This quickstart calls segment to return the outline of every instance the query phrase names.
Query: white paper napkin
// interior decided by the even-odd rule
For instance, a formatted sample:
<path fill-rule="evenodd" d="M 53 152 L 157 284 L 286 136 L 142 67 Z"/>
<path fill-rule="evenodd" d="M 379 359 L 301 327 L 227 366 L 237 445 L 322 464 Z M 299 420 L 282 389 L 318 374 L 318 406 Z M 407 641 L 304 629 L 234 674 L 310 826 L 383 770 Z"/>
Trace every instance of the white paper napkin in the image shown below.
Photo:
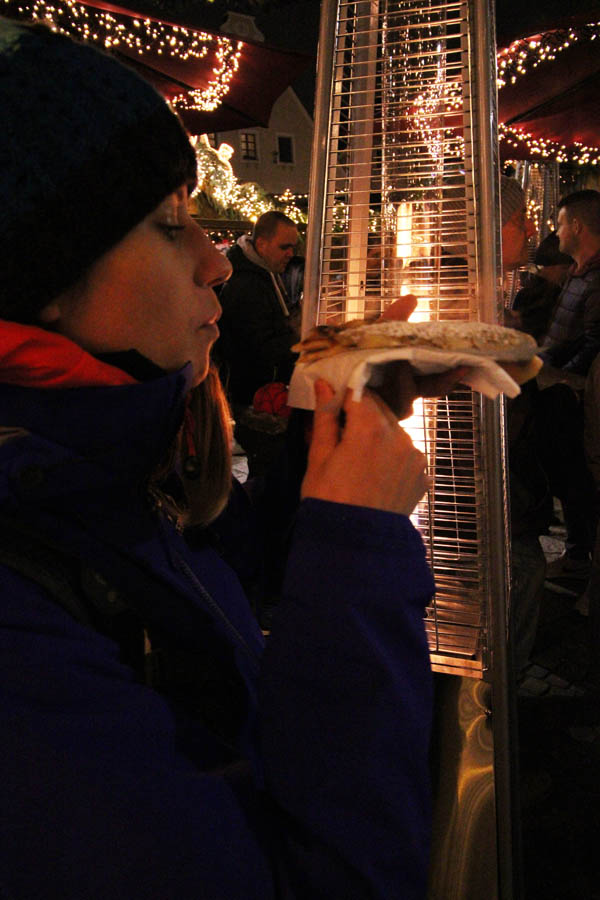
<path fill-rule="evenodd" d="M 326 380 L 336 392 L 335 400 L 341 408 L 347 387 L 353 390 L 353 399 L 360 400 L 363 389 L 369 383 L 375 385 L 382 380 L 381 365 L 396 360 L 408 360 L 418 374 L 434 374 L 459 366 L 468 366 L 472 370 L 462 382 L 493 400 L 501 393 L 515 398 L 520 392 L 520 388 L 504 369 L 490 358 L 471 353 L 410 347 L 396 347 L 383 349 L 355 350 L 340 353 L 307 364 L 297 363 L 290 384 L 288 400 L 290 406 L 308 409 L 315 409 L 314 382 L 319 378 Z"/>

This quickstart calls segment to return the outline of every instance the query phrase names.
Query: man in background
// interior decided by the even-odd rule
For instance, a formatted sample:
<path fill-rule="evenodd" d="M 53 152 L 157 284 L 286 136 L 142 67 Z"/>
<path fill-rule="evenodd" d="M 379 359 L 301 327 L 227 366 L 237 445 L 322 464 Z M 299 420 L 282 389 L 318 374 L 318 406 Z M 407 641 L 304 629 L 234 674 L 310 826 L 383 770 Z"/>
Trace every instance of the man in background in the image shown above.
<path fill-rule="evenodd" d="M 511 541 L 511 594 L 510 633 L 514 666 L 517 673 L 526 667 L 535 640 L 546 571 L 546 561 L 538 536 L 545 530 L 548 505 L 551 501 L 547 488 L 547 480 L 538 460 L 533 424 L 532 401 L 537 392 L 534 383 L 524 384 L 519 396 L 507 404 Z M 535 229 L 527 216 L 525 194 L 518 180 L 502 175 L 500 189 L 502 233 L 502 267 L 505 278 L 511 271 L 527 265 L 529 258 L 529 241 Z"/>
<path fill-rule="evenodd" d="M 577 390 L 581 388 L 581 379 L 586 376 L 593 361 L 600 349 L 600 192 L 593 190 L 584 190 L 568 195 L 561 199 L 558 205 L 557 234 L 561 253 L 569 254 L 576 262 L 564 285 L 544 342 L 542 355 L 545 365 L 543 385 L 553 382 L 568 383 Z M 569 376 L 580 376 L 576 380 Z"/>
<path fill-rule="evenodd" d="M 561 253 L 557 233 L 552 231 L 541 241 L 534 255 L 535 270 L 528 272 L 513 300 L 514 326 L 530 334 L 539 342 L 545 337 L 563 286 L 574 260 L 567 254 Z"/>
<path fill-rule="evenodd" d="M 223 287 L 219 296 L 223 311 L 220 323 L 221 337 L 217 343 L 216 354 L 221 366 L 221 374 L 234 407 L 250 405 L 257 389 L 270 382 L 289 382 L 297 355 L 290 349 L 300 336 L 291 321 L 288 297 L 281 276 L 294 253 L 298 240 L 298 230 L 291 219 L 279 211 L 269 211 L 258 218 L 251 235 L 242 235 L 227 254 L 233 268 L 231 278 Z"/>
<path fill-rule="evenodd" d="M 554 495 L 561 500 L 567 534 L 565 553 L 548 565 L 547 577 L 573 577 L 588 578 L 596 528 L 595 485 L 585 459 L 583 447 L 584 415 L 584 388 L 589 370 L 600 349 L 600 192 L 585 189 L 563 197 L 558 204 L 557 231 L 560 251 L 570 255 L 575 261 L 562 289 L 540 353 L 545 364 L 537 379 L 540 391 L 536 407 L 540 454 L 549 476 Z"/>

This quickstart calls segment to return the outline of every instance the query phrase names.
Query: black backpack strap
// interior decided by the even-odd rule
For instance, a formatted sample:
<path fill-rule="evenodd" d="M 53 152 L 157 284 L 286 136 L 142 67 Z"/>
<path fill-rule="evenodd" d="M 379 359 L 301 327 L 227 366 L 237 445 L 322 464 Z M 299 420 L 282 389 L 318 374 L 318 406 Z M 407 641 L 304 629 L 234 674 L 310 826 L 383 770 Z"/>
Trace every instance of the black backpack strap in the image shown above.
<path fill-rule="evenodd" d="M 78 580 L 78 568 L 73 559 L 63 552 L 51 547 L 32 532 L 28 532 L 21 523 L 0 517 L 0 563 L 12 569 L 43 587 L 59 605 L 77 621 L 88 626 L 92 626 L 89 610 L 81 591 L 77 591 L 74 586 Z"/>
<path fill-rule="evenodd" d="M 108 584 L 105 578 L 82 560 L 31 528 L 20 519 L 14 520 L 0 514 L 0 562 L 42 587 L 54 601 L 78 622 L 108 637 L 119 646 L 121 661 L 132 668 L 140 681 L 167 697 L 173 706 L 201 720 L 226 748 L 227 759 L 236 757 L 235 743 L 246 706 L 246 690 L 231 653 L 226 646 L 207 644 L 202 652 L 187 650 L 174 644 L 171 638 L 145 619 L 137 601 L 128 604 L 128 598 Z M 146 653 L 145 639 L 149 635 L 152 648 Z"/>
<path fill-rule="evenodd" d="M 121 660 L 131 665 L 142 679 L 144 671 L 144 626 L 140 619 L 129 607 L 122 595 L 111 587 L 101 575 L 90 567 L 81 559 L 35 531 L 20 519 L 13 519 L 0 515 L 0 563 L 12 569 L 42 587 L 56 603 L 78 622 L 99 632 L 112 639 L 119 645 Z"/>

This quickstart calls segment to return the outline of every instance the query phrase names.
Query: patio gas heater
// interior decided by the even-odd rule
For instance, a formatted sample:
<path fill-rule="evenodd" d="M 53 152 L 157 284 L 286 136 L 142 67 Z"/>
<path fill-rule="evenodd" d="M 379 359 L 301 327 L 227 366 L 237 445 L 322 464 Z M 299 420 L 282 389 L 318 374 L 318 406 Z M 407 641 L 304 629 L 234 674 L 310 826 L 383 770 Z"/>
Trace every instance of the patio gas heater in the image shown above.
<path fill-rule="evenodd" d="M 337 323 L 378 312 L 403 293 L 419 297 L 412 319 L 497 322 L 502 307 L 494 17 L 490 0 L 325 0 L 322 6 L 304 302 L 303 332 L 316 324 Z M 405 426 L 426 455 L 434 486 L 415 513 L 436 579 L 437 593 L 425 617 L 432 663 L 436 675 L 435 794 L 434 846 L 429 891 L 430 900 L 474 900 L 518 897 L 510 707 L 506 646 L 509 567 L 503 404 L 461 388 L 447 398 L 423 401 Z"/>

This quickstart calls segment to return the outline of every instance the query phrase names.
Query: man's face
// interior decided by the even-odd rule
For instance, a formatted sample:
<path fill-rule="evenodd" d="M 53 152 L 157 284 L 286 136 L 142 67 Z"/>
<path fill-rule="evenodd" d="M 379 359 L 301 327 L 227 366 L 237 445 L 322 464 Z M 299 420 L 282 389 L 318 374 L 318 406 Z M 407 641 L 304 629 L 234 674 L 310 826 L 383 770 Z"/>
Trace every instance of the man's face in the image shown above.
<path fill-rule="evenodd" d="M 258 254 L 264 261 L 270 270 L 275 273 L 282 273 L 286 267 L 289 261 L 294 254 L 298 238 L 298 232 L 295 227 L 280 222 L 271 238 L 257 238 L 255 242 L 255 248 Z"/>
<path fill-rule="evenodd" d="M 559 250 L 574 257 L 578 249 L 578 242 L 577 229 L 574 221 L 569 218 L 567 210 L 564 206 L 559 209 L 557 220 L 557 233 L 559 240 Z"/>
<path fill-rule="evenodd" d="M 505 272 L 527 265 L 528 260 L 528 245 L 529 239 L 534 233 L 533 223 L 527 218 L 524 205 L 520 210 L 516 211 L 506 224 L 502 228 L 502 258 L 503 268 Z"/>

